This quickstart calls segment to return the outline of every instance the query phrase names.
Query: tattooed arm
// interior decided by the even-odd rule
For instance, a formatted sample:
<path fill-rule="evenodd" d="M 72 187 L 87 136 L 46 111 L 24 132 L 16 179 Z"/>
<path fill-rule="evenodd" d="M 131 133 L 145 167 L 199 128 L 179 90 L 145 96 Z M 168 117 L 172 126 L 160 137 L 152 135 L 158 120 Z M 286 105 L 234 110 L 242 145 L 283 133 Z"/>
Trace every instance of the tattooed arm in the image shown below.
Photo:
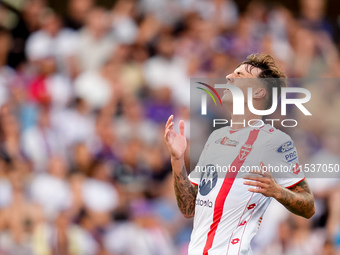
<path fill-rule="evenodd" d="M 186 218 L 190 218 L 194 216 L 195 210 L 195 205 L 198 188 L 197 186 L 192 184 L 188 178 L 186 169 L 184 165 L 184 160 L 182 164 L 181 161 L 173 160 L 172 161 L 173 172 L 174 184 L 174 188 L 178 207 L 181 212 Z"/>
<path fill-rule="evenodd" d="M 275 198 L 289 210 L 293 213 L 306 218 L 310 218 L 315 214 L 314 198 L 306 180 L 302 180 L 302 181 L 290 188 L 289 189 L 283 188 L 281 190 L 276 196 Z"/>
<path fill-rule="evenodd" d="M 261 177 L 251 175 L 247 175 L 243 177 L 247 181 L 243 181 L 245 185 L 254 186 L 247 189 L 250 191 L 256 193 L 260 193 L 268 197 L 272 197 L 274 198 L 283 205 L 291 212 L 300 216 L 307 218 L 311 218 L 315 214 L 314 198 L 305 179 L 288 189 L 281 186 L 282 185 L 277 184 L 270 172 L 264 171 L 250 171 L 251 173 L 255 173 Z M 265 167 L 261 161 L 261 165 L 264 170 Z"/>
<path fill-rule="evenodd" d="M 165 132 L 164 137 L 170 153 L 171 155 L 171 159 L 173 174 L 175 193 L 177 201 L 178 206 L 181 212 L 186 218 L 190 218 L 194 216 L 195 210 L 195 204 L 197 193 L 197 186 L 193 185 L 188 178 L 184 162 L 184 154 L 187 147 L 187 143 L 184 134 L 184 122 L 181 120 L 179 123 L 179 133 L 176 133 L 173 127 L 174 124 L 173 119 L 173 115 L 171 115 L 168 120 L 165 126 Z"/>

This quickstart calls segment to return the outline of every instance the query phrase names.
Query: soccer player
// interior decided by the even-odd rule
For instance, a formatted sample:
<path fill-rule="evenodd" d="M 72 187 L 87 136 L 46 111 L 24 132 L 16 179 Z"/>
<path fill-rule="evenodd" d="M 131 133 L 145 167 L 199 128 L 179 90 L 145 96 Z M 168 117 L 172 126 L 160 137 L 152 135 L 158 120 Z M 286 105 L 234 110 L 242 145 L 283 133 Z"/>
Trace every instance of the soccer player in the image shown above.
<path fill-rule="evenodd" d="M 258 229 L 264 213 L 273 197 L 291 212 L 302 217 L 309 218 L 315 213 L 314 198 L 300 168 L 296 149 L 292 140 L 288 135 L 268 124 L 259 127 L 258 123 L 244 127 L 242 123 L 259 117 L 249 111 L 245 100 L 244 115 L 232 115 L 232 122 L 237 124 L 215 130 L 208 139 L 202 152 L 197 166 L 205 168 L 197 177 L 192 172 L 188 177 L 184 161 L 184 154 L 187 144 L 184 134 L 184 121 L 179 121 L 179 133 L 175 133 L 172 114 L 166 123 L 164 136 L 171 155 L 175 193 L 179 209 L 186 218 L 194 217 L 194 224 L 189 247 L 189 255 L 252 254 L 250 243 Z M 258 54 L 248 56 L 247 61 L 242 62 L 233 72 L 227 76 L 227 82 L 240 88 L 246 96 L 247 87 L 252 87 L 252 96 L 254 108 L 260 110 L 267 109 L 271 105 L 272 87 L 277 87 L 279 92 L 281 87 L 285 86 L 285 76 L 276 65 L 274 59 L 269 55 Z M 286 167 L 290 170 L 276 178 L 268 171 L 269 165 Z M 222 98 L 223 104 L 228 108 L 232 110 L 233 105 L 231 92 L 226 89 Z M 223 177 L 218 178 L 217 166 L 228 166 L 234 171 L 227 171 Z M 250 174 L 239 170 L 258 165 L 258 170 L 253 170 Z M 278 78 L 272 83 L 266 83 L 260 78 Z"/>

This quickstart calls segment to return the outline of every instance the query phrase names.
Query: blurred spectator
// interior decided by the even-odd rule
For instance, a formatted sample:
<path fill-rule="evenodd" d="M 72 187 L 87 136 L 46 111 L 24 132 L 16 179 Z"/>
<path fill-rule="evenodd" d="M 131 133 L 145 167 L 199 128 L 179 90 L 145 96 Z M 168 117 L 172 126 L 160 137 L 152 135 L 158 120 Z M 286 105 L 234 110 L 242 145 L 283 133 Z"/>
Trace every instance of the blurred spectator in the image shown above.
<path fill-rule="evenodd" d="M 291 224 L 289 224 L 286 222 L 281 222 L 277 231 L 278 231 L 278 233 L 277 240 L 271 244 L 267 246 L 267 248 L 260 254 L 274 254 L 281 255 L 288 254 L 287 252 L 287 248 L 289 241 L 290 237 L 291 238 L 290 234 L 292 230 Z"/>
<path fill-rule="evenodd" d="M 87 102 L 80 98 L 75 98 L 72 107 L 67 108 L 60 111 L 53 112 L 51 118 L 51 125 L 55 128 L 54 131 L 60 138 L 59 142 L 68 149 L 75 144 L 80 143 L 86 141 L 86 145 L 90 143 L 89 138 L 94 137 L 95 127 L 95 117 L 92 112 Z"/>
<path fill-rule="evenodd" d="M 78 76 L 74 82 L 74 88 L 76 96 L 86 101 L 86 102 L 92 109 L 97 110 L 103 107 L 108 104 L 111 99 L 112 99 L 115 92 L 113 87 L 110 81 L 106 75 L 111 67 L 111 62 L 108 62 L 103 65 L 103 67 L 97 70 L 91 70 L 85 71 Z"/>
<path fill-rule="evenodd" d="M 50 105 L 54 108 L 58 108 L 65 107 L 69 102 L 71 98 L 72 94 L 71 85 L 69 81 L 66 77 L 59 73 L 57 73 L 56 66 L 56 60 L 52 57 L 48 57 L 37 60 L 37 76 L 35 77 L 30 85 L 30 93 L 31 99 L 36 102 L 46 105 Z"/>
<path fill-rule="evenodd" d="M 262 50 L 267 53 L 272 54 L 287 72 L 288 67 L 293 60 L 293 51 L 289 36 L 294 25 L 294 19 L 291 13 L 284 7 L 278 4 L 271 11 L 268 15 L 268 31 L 267 35 L 263 39 L 262 44 Z"/>
<path fill-rule="evenodd" d="M 47 3 L 43 0 L 26 0 L 24 4 L 22 12 L 18 22 L 12 30 L 11 32 L 13 40 L 13 44 L 8 61 L 9 65 L 14 68 L 18 68 L 21 65 L 25 64 L 26 58 L 25 48 L 26 42 L 31 33 L 37 31 L 40 27 L 40 22 L 39 18 Z"/>
<path fill-rule="evenodd" d="M 127 98 L 123 100 L 122 111 L 122 116 L 116 119 L 114 123 L 114 127 L 116 131 L 119 140 L 124 143 L 132 139 L 136 138 L 140 140 L 144 143 L 151 144 L 156 142 L 159 138 L 159 133 L 157 133 L 157 125 L 153 122 L 145 118 L 145 113 L 141 103 L 137 98 Z M 149 130 L 153 130 L 153 132 L 149 132 Z"/>
<path fill-rule="evenodd" d="M 80 220 L 80 226 L 78 229 L 78 236 L 79 244 L 78 249 L 80 250 L 79 254 L 98 254 L 99 248 L 100 250 L 100 245 L 95 235 L 96 227 L 92 219 L 86 210 L 81 211 L 79 222 Z"/>
<path fill-rule="evenodd" d="M 334 255 L 338 254 L 336 246 L 330 241 L 328 240 L 326 240 L 324 244 L 320 253 L 318 254 L 327 255 Z"/>
<path fill-rule="evenodd" d="M 10 181 L 11 189 L 11 201 L 5 209 L 1 213 L 1 219 L 0 228 L 1 232 L 0 237 L 0 250 L 10 255 L 19 254 L 34 254 L 32 248 L 33 237 L 34 233 L 41 222 L 44 216 L 40 206 L 30 201 L 29 198 L 25 192 L 25 181 L 26 176 L 23 165 L 11 165 L 11 167 L 7 168 L 7 176 Z"/>
<path fill-rule="evenodd" d="M 133 138 L 125 141 L 120 153 L 120 164 L 116 167 L 114 175 L 118 182 L 124 185 L 127 192 L 137 193 L 137 195 L 141 192 L 146 189 L 147 184 L 147 180 L 149 180 L 151 174 L 143 163 L 143 159 L 139 152 L 144 148 L 144 144 L 137 138 Z"/>
<path fill-rule="evenodd" d="M 339 178 L 328 178 L 325 176 L 327 178 L 312 178 L 310 181 L 310 186 L 313 193 L 315 197 L 315 204 L 317 212 L 314 218 L 315 225 L 322 227 L 327 226 L 327 236 L 334 238 L 337 228 L 339 224 L 337 220 L 338 216 L 338 207 L 334 202 L 333 204 L 334 199 L 338 197 Z M 336 165 L 340 164 L 339 156 L 340 154 L 340 148 L 339 144 L 340 140 L 340 135 L 338 130 L 334 130 L 331 128 L 327 128 L 322 135 L 322 148 L 318 152 L 313 155 L 313 159 L 310 160 L 311 163 L 316 164 L 332 164 Z"/>
<path fill-rule="evenodd" d="M 59 137 L 59 135 L 55 129 L 51 124 L 51 120 L 50 113 L 48 108 L 41 108 L 40 111 L 37 125 L 34 126 L 24 131 L 22 135 L 22 145 L 23 151 L 28 158 L 32 161 L 34 166 L 34 170 L 40 172 L 46 172 L 47 161 L 48 161 L 50 156 L 55 155 L 64 155 L 65 153 L 64 149 L 65 149 L 63 141 Z"/>
<path fill-rule="evenodd" d="M 51 251 L 50 251 L 52 255 L 67 254 L 73 254 L 78 255 L 85 254 L 92 255 L 99 254 L 100 250 L 98 245 L 96 241 L 87 230 L 89 224 L 87 222 L 86 215 L 83 215 L 80 220 L 81 224 L 83 228 L 71 222 L 69 215 L 65 212 L 61 212 L 55 221 L 55 226 L 51 230 L 51 238 L 50 242 L 51 247 Z"/>
<path fill-rule="evenodd" d="M 185 60 L 179 58 L 174 55 L 175 45 L 174 38 L 168 35 L 162 35 L 159 39 L 157 45 L 157 55 L 149 59 L 145 64 L 145 78 L 147 83 L 153 90 L 157 90 L 163 88 L 169 88 L 173 100 L 180 104 L 187 104 L 187 99 L 189 95 L 189 78 L 185 72 L 186 68 Z"/>
<path fill-rule="evenodd" d="M 108 59 L 108 58 L 115 48 L 115 42 L 112 37 L 112 35 L 108 34 L 109 28 L 109 15 L 108 11 L 99 7 L 95 7 L 91 8 L 86 17 L 85 27 L 84 27 L 79 31 L 76 52 L 77 50 L 78 62 L 82 71 L 91 70 L 96 70 L 100 68 Z"/>
<path fill-rule="evenodd" d="M 93 0 L 71 0 L 69 1 L 68 2 L 67 10 L 67 14 L 64 19 L 64 23 L 65 27 L 72 28 L 70 29 L 78 30 L 82 28 L 85 23 L 86 17 L 86 16 L 93 6 L 95 1 Z"/>
<path fill-rule="evenodd" d="M 133 46 L 122 44 L 117 47 L 115 51 L 112 55 L 103 72 L 103 76 L 105 76 L 111 84 L 114 89 L 113 101 L 118 101 L 122 96 L 129 97 L 135 94 L 141 93 L 141 89 L 145 89 L 144 84 L 144 77 L 143 70 L 142 66 L 147 57 L 146 49 L 142 46 L 134 45 Z"/>
<path fill-rule="evenodd" d="M 12 163 L 16 161 L 25 160 L 21 146 L 20 142 L 20 124 L 17 119 L 13 113 L 11 108 L 7 105 L 4 105 L 1 109 L 1 145 L 0 145 L 2 153 L 2 157 L 6 160 L 7 163 Z"/>
<path fill-rule="evenodd" d="M 325 11 L 327 4 L 328 0 L 310 0 L 312 1 L 304 0 L 300 0 L 301 15 L 300 20 L 301 24 L 305 27 L 311 30 L 316 31 L 320 31 L 322 30 L 326 32 L 331 36 L 333 35 L 333 29 L 331 25 L 326 19 L 324 15 L 325 15 Z"/>
<path fill-rule="evenodd" d="M 110 161 L 111 163 L 117 160 L 117 149 L 118 151 L 121 144 L 121 143 L 117 141 L 117 137 L 116 136 L 111 118 L 106 116 L 99 116 L 97 120 L 96 127 L 96 137 L 95 137 L 93 142 L 94 144 L 96 157 L 106 161 Z"/>
<path fill-rule="evenodd" d="M 39 19 L 40 29 L 30 35 L 27 41 L 26 46 L 26 55 L 30 61 L 35 61 L 48 58 L 54 57 L 57 61 L 57 66 L 66 73 L 68 66 L 67 60 L 73 55 L 76 48 L 76 34 L 72 31 L 68 29 L 62 27 L 62 23 L 61 18 L 50 9 L 44 9 L 40 15 L 39 13 Z"/>
<path fill-rule="evenodd" d="M 84 203 L 85 207 L 92 212 L 104 213 L 108 213 L 112 211 L 116 207 L 118 203 L 118 195 L 114 187 L 110 183 L 110 171 L 109 167 L 106 163 L 99 161 L 94 161 L 94 162 L 89 175 L 91 178 L 86 179 L 83 184 L 82 191 Z"/>
<path fill-rule="evenodd" d="M 172 174 L 167 173 L 167 176 L 163 179 L 162 186 L 158 187 L 159 193 L 155 199 L 154 198 L 153 206 L 155 213 L 155 215 L 157 218 L 167 230 L 174 238 L 174 241 L 179 248 L 187 248 L 188 243 L 189 245 L 191 228 L 191 223 L 183 219 L 181 215 L 177 209 L 177 204 L 174 198 L 175 195 L 172 189 L 173 183 Z"/>
<path fill-rule="evenodd" d="M 33 200 L 43 207 L 46 219 L 50 221 L 55 220 L 59 213 L 70 208 L 72 204 L 71 190 L 68 183 L 66 178 L 67 172 L 67 167 L 65 162 L 62 158 L 55 156 L 51 156 L 48 167 L 48 172 L 36 175 L 31 184 L 30 190 Z"/>
<path fill-rule="evenodd" d="M 315 233 L 310 232 L 310 225 L 309 221 L 300 217 L 290 216 L 289 220 L 280 224 L 278 231 L 278 240 L 274 240 L 274 242 L 265 249 L 261 254 L 275 254 L 279 255 L 292 254 L 292 255 L 299 254 L 317 254 L 314 252 L 322 247 L 322 235 Z"/>
<path fill-rule="evenodd" d="M 175 22 L 179 19 L 181 14 L 181 10 L 179 4 L 180 1 L 162 0 L 164 1 L 150 0 L 141 0 L 143 1 L 139 1 L 139 6 L 138 6 L 141 13 L 145 14 L 148 16 L 153 16 L 160 21 L 165 25 L 174 25 Z"/>
<path fill-rule="evenodd" d="M 72 160 L 73 166 L 73 171 L 81 173 L 85 176 L 88 176 L 90 172 L 93 160 L 93 158 L 88 148 L 85 143 L 78 143 L 73 146 Z"/>
<path fill-rule="evenodd" d="M 237 23 L 238 19 L 238 11 L 237 7 L 234 2 L 235 1 L 229 0 L 217 0 L 211 1 L 204 0 L 198 1 L 196 7 L 198 11 L 203 18 L 212 22 L 222 30 L 228 29 L 232 29 Z"/>
<path fill-rule="evenodd" d="M 155 16 L 151 15 L 146 15 L 142 20 L 140 23 L 138 34 L 136 39 L 136 43 L 141 45 L 145 45 L 152 42 L 158 35 L 161 29 L 162 28 L 161 23 Z"/>
<path fill-rule="evenodd" d="M 4 170 L 4 168 L 8 168 L 8 165 L 2 160 L 1 159 L 0 182 L 0 208 L 4 208 L 8 207 L 11 202 L 12 198 L 12 188 L 10 183 L 8 179 L 7 178 L 6 173 Z"/>
<path fill-rule="evenodd" d="M 8 55 L 10 48 L 11 42 L 11 38 L 9 32 L 5 29 L 0 27 L 0 107 L 4 104 L 8 97 L 9 92 L 8 91 L 9 87 L 13 81 L 15 76 L 14 72 L 10 67 L 6 65 Z"/>
<path fill-rule="evenodd" d="M 117 254 L 158 254 L 162 255 L 169 254 L 177 254 L 169 235 L 155 217 L 151 204 L 147 201 L 139 200 L 135 200 L 130 205 L 134 207 L 130 210 L 133 212 L 132 216 L 133 220 L 132 223 L 122 223 L 117 225 L 110 229 L 105 239 L 105 244 L 108 251 Z"/>
<path fill-rule="evenodd" d="M 335 187 L 332 191 L 328 198 L 327 205 L 329 209 L 329 213 L 326 224 L 327 238 L 324 248 L 328 250 L 332 250 L 327 243 L 327 242 L 335 246 L 339 247 L 340 245 L 339 239 L 340 235 L 340 220 L 339 222 L 340 216 L 340 208 L 337 202 L 340 197 L 340 192 L 339 187 Z"/>
<path fill-rule="evenodd" d="M 112 31 L 114 36 L 118 42 L 118 43 L 131 44 L 135 41 L 138 31 L 138 27 L 134 19 L 135 9 L 135 1 L 131 0 L 125 1 L 121 0 L 116 2 L 112 11 Z"/>

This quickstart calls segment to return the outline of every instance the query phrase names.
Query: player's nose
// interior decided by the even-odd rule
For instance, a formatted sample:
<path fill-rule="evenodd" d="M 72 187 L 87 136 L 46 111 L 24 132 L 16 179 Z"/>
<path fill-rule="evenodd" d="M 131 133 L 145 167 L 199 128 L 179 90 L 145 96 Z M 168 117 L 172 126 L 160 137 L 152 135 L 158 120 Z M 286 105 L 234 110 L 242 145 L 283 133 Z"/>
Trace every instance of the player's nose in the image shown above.
<path fill-rule="evenodd" d="M 234 76 L 232 72 L 230 75 L 229 73 L 226 77 L 227 81 L 227 83 L 232 83 L 230 84 L 234 83 Z"/>

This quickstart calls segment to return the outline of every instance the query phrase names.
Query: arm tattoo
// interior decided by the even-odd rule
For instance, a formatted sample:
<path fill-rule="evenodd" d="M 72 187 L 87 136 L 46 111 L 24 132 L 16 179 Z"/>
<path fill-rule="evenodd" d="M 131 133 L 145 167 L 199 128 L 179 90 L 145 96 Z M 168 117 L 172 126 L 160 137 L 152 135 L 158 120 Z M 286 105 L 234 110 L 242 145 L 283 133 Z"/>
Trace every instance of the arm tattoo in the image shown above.
<path fill-rule="evenodd" d="M 315 212 L 314 203 L 314 198 L 310 189 L 307 182 L 304 180 L 288 189 L 284 188 L 281 191 L 280 198 L 277 200 L 280 202 L 290 211 L 293 213 L 306 218 L 310 218 L 314 213 Z"/>
<path fill-rule="evenodd" d="M 195 206 L 196 198 L 198 190 L 198 187 L 192 184 L 188 178 L 185 166 L 183 166 L 181 172 L 178 174 L 174 172 L 174 185 L 176 198 L 178 206 L 181 212 L 186 218 L 190 218 L 194 216 L 195 210 Z"/>

